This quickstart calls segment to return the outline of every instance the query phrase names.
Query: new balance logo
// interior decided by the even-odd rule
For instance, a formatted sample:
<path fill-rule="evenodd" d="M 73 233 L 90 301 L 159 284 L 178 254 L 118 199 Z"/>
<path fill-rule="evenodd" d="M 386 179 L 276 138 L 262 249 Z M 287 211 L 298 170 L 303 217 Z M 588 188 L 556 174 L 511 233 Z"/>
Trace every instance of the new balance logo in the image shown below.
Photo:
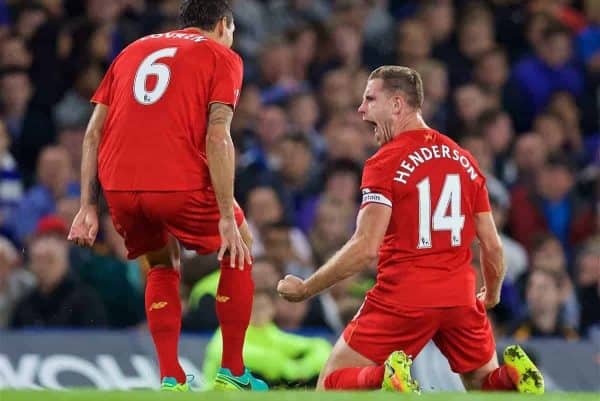
<path fill-rule="evenodd" d="M 161 309 L 167 306 L 168 304 L 168 302 L 160 301 L 162 302 L 156 302 L 152 303 L 148 310 L 151 311 Z"/>
<path fill-rule="evenodd" d="M 230 298 L 231 297 L 220 295 L 216 295 L 216 301 L 220 303 L 224 303 L 227 302 Z"/>

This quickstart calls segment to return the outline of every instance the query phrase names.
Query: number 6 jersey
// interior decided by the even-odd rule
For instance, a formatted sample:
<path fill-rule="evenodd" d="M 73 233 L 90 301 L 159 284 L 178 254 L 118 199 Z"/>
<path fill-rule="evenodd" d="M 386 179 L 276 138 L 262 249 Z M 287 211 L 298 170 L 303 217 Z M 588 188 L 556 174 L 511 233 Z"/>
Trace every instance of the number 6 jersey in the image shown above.
<path fill-rule="evenodd" d="M 383 146 L 365 163 L 361 187 L 363 195 L 361 208 L 370 203 L 379 203 L 392 208 L 392 213 L 385 237 L 379 252 L 377 284 L 369 293 L 368 298 L 387 306 L 442 307 L 473 305 L 475 301 L 475 277 L 471 263 L 471 244 L 475 237 L 474 213 L 491 211 L 484 177 L 472 156 L 448 137 L 430 129 L 421 129 L 402 133 Z"/>
<path fill-rule="evenodd" d="M 198 30 L 192 28 L 142 37 L 124 49 L 114 61 L 93 97 L 91 102 L 104 104 L 110 108 L 104 127 L 98 155 L 99 178 L 104 190 L 149 191 L 179 191 L 201 189 L 211 185 L 205 150 L 205 140 L 209 105 L 215 101 L 235 107 L 241 89 L 243 68 L 241 59 L 235 52 L 200 34 Z"/>

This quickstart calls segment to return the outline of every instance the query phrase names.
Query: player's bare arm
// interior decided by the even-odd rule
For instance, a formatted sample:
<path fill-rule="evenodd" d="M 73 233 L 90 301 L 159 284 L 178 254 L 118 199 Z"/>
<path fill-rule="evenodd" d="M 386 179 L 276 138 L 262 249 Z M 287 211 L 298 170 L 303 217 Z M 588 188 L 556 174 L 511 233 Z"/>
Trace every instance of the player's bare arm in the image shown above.
<path fill-rule="evenodd" d="M 392 209 L 388 206 L 375 203 L 370 203 L 361 209 L 357 218 L 357 228 L 350 240 L 327 262 L 310 277 L 304 281 L 292 275 L 288 275 L 279 282 L 277 289 L 281 296 L 291 302 L 300 302 L 317 294 L 337 283 L 359 272 L 376 261 L 379 248 L 385 235 L 391 215 Z"/>
<path fill-rule="evenodd" d="M 80 209 L 74 219 L 68 238 L 76 244 L 80 246 L 93 246 L 98 230 L 98 221 L 97 208 L 100 190 L 100 185 L 97 172 L 97 163 L 98 149 L 102 134 L 104 124 L 108 111 L 108 106 L 101 104 L 97 104 L 91 117 L 86 130 L 83 143 L 81 169 L 81 186 Z"/>
<path fill-rule="evenodd" d="M 504 259 L 502 243 L 497 231 L 491 212 L 484 212 L 475 214 L 476 233 L 480 244 L 480 259 L 484 281 L 484 286 L 477 297 L 485 304 L 486 308 L 492 308 L 500 302 L 500 293 L 502 284 L 506 270 Z"/>
<path fill-rule="evenodd" d="M 206 151 L 211 180 L 215 193 L 220 214 L 219 229 L 222 243 L 217 257 L 221 261 L 226 251 L 229 251 L 232 269 L 236 265 L 242 270 L 245 262 L 251 264 L 251 258 L 249 250 L 241 236 L 235 220 L 234 211 L 234 188 L 235 154 L 234 148 L 230 133 L 230 126 L 233 115 L 233 110 L 231 106 L 221 103 L 212 103 L 210 106 L 206 139 Z"/>

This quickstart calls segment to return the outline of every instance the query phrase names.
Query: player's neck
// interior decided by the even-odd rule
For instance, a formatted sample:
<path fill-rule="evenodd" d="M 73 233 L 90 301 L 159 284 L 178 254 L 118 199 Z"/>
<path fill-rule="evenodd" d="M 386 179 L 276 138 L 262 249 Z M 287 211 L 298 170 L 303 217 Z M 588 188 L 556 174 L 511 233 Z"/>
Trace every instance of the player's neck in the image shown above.
<path fill-rule="evenodd" d="M 198 27 L 190 26 L 191 27 L 182 28 L 189 31 L 192 31 L 212 40 L 218 42 L 218 37 L 216 33 L 211 31 L 206 31 L 199 28 Z"/>
<path fill-rule="evenodd" d="M 397 121 L 394 127 L 394 131 L 396 135 L 398 135 L 404 132 L 422 129 L 428 129 L 430 128 L 425 122 L 420 113 L 413 113 L 406 117 Z"/>

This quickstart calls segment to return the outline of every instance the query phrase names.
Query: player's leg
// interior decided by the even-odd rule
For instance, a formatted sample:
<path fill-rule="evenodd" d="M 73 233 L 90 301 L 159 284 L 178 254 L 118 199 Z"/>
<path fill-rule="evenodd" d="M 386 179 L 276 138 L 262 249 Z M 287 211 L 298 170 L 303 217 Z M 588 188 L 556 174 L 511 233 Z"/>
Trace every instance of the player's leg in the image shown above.
<path fill-rule="evenodd" d="M 187 388 L 185 374 L 178 361 L 178 343 L 181 324 L 181 307 L 179 295 L 179 247 L 175 238 L 171 238 L 159 220 L 145 212 L 146 193 L 118 191 L 105 191 L 105 195 L 113 223 L 118 233 L 124 238 L 129 259 L 144 256 L 150 267 L 145 290 L 145 308 L 149 330 L 153 339 L 159 363 L 161 380 L 167 383 L 167 390 L 181 390 Z"/>
<path fill-rule="evenodd" d="M 226 255 L 221 262 L 221 271 L 216 300 L 216 310 L 221 329 L 223 341 L 222 367 L 230 370 L 232 374 L 238 376 L 244 373 L 244 366 L 242 353 L 246 330 L 249 323 L 253 299 L 254 285 L 251 273 L 252 265 L 245 265 L 243 270 L 230 268 L 230 256 Z M 251 247 L 252 237 L 246 222 L 244 220 L 239 229 L 246 246 Z"/>
<path fill-rule="evenodd" d="M 348 389 L 379 388 L 383 379 L 384 366 L 376 363 L 363 356 L 348 346 L 342 335 L 336 343 L 328 359 L 319 376 L 317 385 L 317 389 L 321 390 L 330 389 Z"/>
<path fill-rule="evenodd" d="M 405 392 L 418 392 L 418 385 L 411 377 L 410 368 L 412 361 L 408 355 L 417 355 L 436 331 L 436 321 L 427 315 L 427 311 L 410 309 L 392 312 L 367 300 L 357 315 L 348 326 L 334 348 L 331 356 L 320 376 L 318 385 L 319 389 L 334 390 L 380 389 Z"/>
<path fill-rule="evenodd" d="M 504 353 L 505 365 L 499 366 L 496 354 L 495 343 L 491 326 L 486 314 L 485 308 L 478 300 L 476 306 L 449 308 L 445 314 L 446 319 L 440 332 L 433 338 L 442 353 L 447 357 L 454 372 L 459 373 L 467 390 L 504 391 L 516 391 L 540 394 L 544 392 L 543 378 L 540 372 L 519 347 L 515 346 L 508 347 Z"/>
<path fill-rule="evenodd" d="M 159 249 L 148 252 L 143 255 L 150 267 L 147 279 L 145 293 L 145 307 L 148 325 L 157 353 L 163 390 L 172 390 L 176 391 L 187 390 L 186 375 L 178 360 L 178 345 L 180 334 L 182 314 L 182 308 L 179 293 L 180 282 L 179 261 L 180 250 L 177 240 L 170 235 L 167 244 Z"/>
<path fill-rule="evenodd" d="M 251 265 L 245 265 L 243 270 L 231 268 L 228 254 L 221 261 L 221 272 L 216 297 L 216 311 L 222 334 L 223 345 L 221 369 L 217 378 L 216 388 L 223 389 L 245 389 L 248 381 L 252 390 L 266 390 L 266 384 L 252 377 L 250 373 L 245 369 L 243 361 L 243 346 L 246 332 L 250 319 L 254 289 Z M 208 254 L 216 252 L 220 246 L 220 238 L 218 229 L 219 213 L 214 194 L 209 191 L 192 191 L 176 197 L 183 203 L 178 214 L 164 216 L 169 230 L 186 248 L 195 250 L 201 254 Z M 235 210 L 235 215 L 243 240 L 250 249 L 252 245 L 252 237 L 244 218 L 243 212 L 236 203 Z"/>

